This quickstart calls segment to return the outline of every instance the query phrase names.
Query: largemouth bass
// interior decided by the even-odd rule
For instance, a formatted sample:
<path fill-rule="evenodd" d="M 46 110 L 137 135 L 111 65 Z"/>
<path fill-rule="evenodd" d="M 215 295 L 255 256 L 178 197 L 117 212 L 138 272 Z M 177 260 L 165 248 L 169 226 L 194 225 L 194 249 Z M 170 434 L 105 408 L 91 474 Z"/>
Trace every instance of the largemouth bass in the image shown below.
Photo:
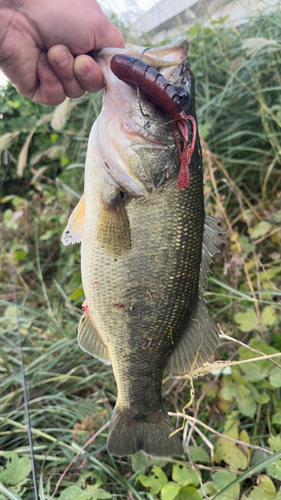
<path fill-rule="evenodd" d="M 84 312 L 78 328 L 78 342 L 82 349 L 104 362 L 112 365 L 118 388 L 118 399 L 112 415 L 107 442 L 108 453 L 120 456 L 133 454 L 141 450 L 156 456 L 182 455 L 183 449 L 178 433 L 170 438 L 173 426 L 163 404 L 161 392 L 164 369 L 172 376 L 185 375 L 206 361 L 214 351 L 218 342 L 217 329 L 207 310 L 201 293 L 213 255 L 222 241 L 216 219 L 204 213 L 202 158 L 198 133 L 194 139 L 194 151 L 189 160 L 188 187 L 178 188 L 180 164 L 173 134 L 170 116 L 146 95 L 138 94 L 137 89 L 118 79 L 111 69 L 112 58 L 118 53 L 138 58 L 161 73 L 173 87 L 187 86 L 188 101 L 185 111 L 196 121 L 194 80 L 187 58 L 187 40 L 180 40 L 172 44 L 143 51 L 143 47 L 128 46 L 124 49 L 104 48 L 95 56 L 102 69 L 106 85 L 102 110 L 92 129 L 89 140 L 85 171 L 85 190 L 83 196 L 70 217 L 62 238 L 63 243 L 67 245 L 81 241 L 82 278 L 85 295 Z"/>

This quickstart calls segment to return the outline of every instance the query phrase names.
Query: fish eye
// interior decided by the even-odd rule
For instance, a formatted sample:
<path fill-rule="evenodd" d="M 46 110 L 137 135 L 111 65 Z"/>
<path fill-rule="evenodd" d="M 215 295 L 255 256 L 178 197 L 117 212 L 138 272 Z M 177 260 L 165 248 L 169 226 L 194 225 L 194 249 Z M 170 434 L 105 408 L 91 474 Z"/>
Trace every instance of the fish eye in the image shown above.
<path fill-rule="evenodd" d="M 182 85 L 181 86 L 175 87 L 174 88 L 176 92 L 179 99 L 179 103 L 180 103 L 182 109 L 186 108 L 189 103 L 190 98 L 188 90 L 186 86 Z"/>

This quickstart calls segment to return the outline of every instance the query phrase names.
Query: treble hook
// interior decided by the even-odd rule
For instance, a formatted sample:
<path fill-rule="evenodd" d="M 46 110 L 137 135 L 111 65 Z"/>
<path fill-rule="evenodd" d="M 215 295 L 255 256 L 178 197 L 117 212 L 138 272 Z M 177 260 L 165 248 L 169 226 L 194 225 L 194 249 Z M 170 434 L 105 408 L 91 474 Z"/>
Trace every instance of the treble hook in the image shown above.
<path fill-rule="evenodd" d="M 144 124 L 144 128 L 150 128 L 151 124 L 150 122 L 150 118 L 148 114 L 144 113 L 144 112 L 142 108 L 140 96 L 140 90 L 138 85 L 137 88 L 137 92 L 139 108 L 143 117 L 147 118 L 147 121 L 145 125 Z M 145 52 L 151 48 L 149 47 L 145 47 L 147 48 L 144 48 L 141 54 L 139 59 L 142 60 L 142 58 Z"/>

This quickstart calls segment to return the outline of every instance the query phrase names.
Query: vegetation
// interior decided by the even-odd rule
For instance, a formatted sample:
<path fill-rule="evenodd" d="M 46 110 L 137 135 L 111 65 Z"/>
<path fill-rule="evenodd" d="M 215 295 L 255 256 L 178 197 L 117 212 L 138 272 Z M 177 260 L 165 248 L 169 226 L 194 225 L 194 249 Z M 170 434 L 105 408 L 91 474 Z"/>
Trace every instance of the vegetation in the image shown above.
<path fill-rule="evenodd" d="M 81 283 L 79 246 L 63 247 L 59 239 L 72 209 L 83 190 L 83 169 L 90 128 L 101 107 L 101 94 L 89 95 L 75 101 L 68 100 L 57 109 L 47 108 L 20 97 L 10 85 L 0 93 L 1 166 L 0 189 L 1 264 L 0 403 L 0 499 L 33 499 L 30 457 L 23 398 L 18 335 L 20 329 L 26 375 L 36 468 L 40 499 L 79 500 L 113 498 L 179 500 L 208 498 L 224 500 L 280 500 L 281 462 L 281 338 L 280 333 L 281 281 L 281 130 L 281 58 L 281 8 L 273 13 L 262 11 L 250 22 L 239 29 L 228 28 L 224 19 L 206 28 L 196 24 L 186 35 L 190 42 L 190 58 L 197 85 L 197 110 L 204 155 L 206 210 L 221 219 L 225 235 L 225 244 L 216 260 L 205 297 L 221 330 L 221 344 L 212 363 L 194 378 L 195 400 L 186 412 L 183 435 L 186 453 L 182 460 L 156 459 L 140 453 L 130 458 L 115 458 L 108 455 L 105 446 L 108 421 L 116 399 L 116 387 L 111 369 L 81 351 L 75 338 L 83 300 Z M 184 406 L 190 399 L 190 380 L 165 377 L 163 384 L 165 403 L 177 427 L 181 426 Z M 229 491 L 218 493 L 231 485 Z"/>

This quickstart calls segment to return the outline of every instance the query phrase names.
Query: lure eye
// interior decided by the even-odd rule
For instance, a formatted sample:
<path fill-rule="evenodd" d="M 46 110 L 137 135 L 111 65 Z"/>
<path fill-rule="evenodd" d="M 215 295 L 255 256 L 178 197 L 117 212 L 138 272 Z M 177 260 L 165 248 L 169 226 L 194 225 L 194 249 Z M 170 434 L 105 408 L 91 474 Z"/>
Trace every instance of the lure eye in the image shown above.
<path fill-rule="evenodd" d="M 189 93 L 187 87 L 183 85 L 179 86 L 174 88 L 176 92 L 179 99 L 179 102 L 182 109 L 186 108 L 189 103 L 190 98 L 189 97 Z"/>

